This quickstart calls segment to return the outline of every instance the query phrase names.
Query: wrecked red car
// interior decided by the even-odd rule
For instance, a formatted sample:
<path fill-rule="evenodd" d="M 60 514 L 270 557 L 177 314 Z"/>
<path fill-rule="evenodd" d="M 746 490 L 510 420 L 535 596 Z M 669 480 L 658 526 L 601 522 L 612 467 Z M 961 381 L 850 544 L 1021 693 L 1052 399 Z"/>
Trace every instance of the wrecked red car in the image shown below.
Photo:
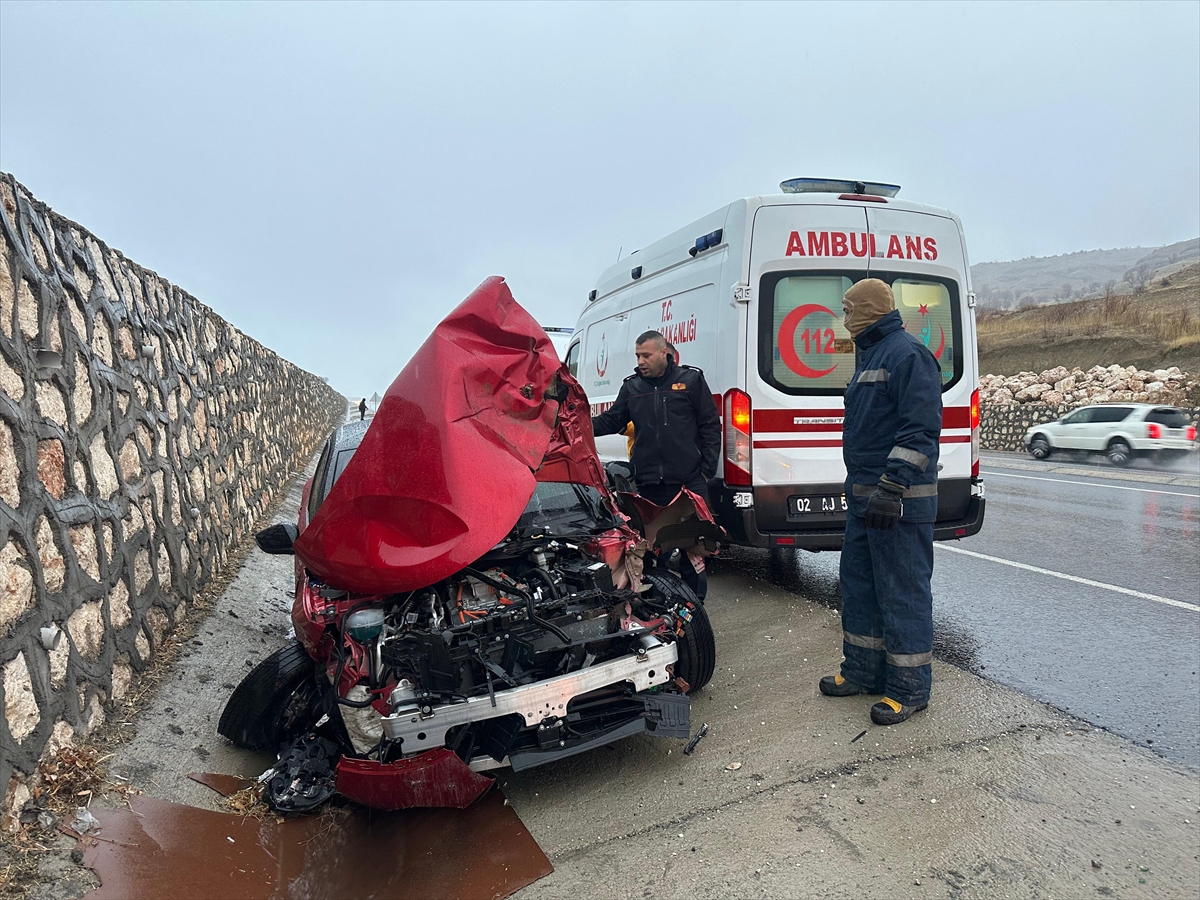
<path fill-rule="evenodd" d="M 676 548 L 693 560 L 715 550 L 720 533 L 700 498 L 685 493 L 666 510 L 612 490 L 594 447 L 587 399 L 533 318 L 515 302 L 502 279 L 486 281 L 438 326 L 389 388 L 373 420 L 342 425 L 330 435 L 304 494 L 298 522 L 271 526 L 256 537 L 266 553 L 295 553 L 296 589 L 292 618 L 297 639 L 260 663 L 234 691 L 220 719 L 219 732 L 241 747 L 278 751 L 277 763 L 263 776 L 266 799 L 280 812 L 310 811 L 336 794 L 377 809 L 468 805 L 491 783 L 481 772 L 504 766 L 521 771 L 641 733 L 678 739 L 689 736 L 689 695 L 709 682 L 715 666 L 714 636 L 705 610 L 686 585 L 657 561 Z"/>

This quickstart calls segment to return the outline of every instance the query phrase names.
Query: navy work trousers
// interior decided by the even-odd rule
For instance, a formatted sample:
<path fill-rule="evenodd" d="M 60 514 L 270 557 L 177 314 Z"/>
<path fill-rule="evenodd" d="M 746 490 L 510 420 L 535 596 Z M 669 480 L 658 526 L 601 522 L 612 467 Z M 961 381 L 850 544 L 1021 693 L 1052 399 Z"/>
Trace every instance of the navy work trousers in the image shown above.
<path fill-rule="evenodd" d="M 641 496 L 660 507 L 665 507 L 671 503 L 685 485 L 677 484 L 658 484 L 656 485 L 638 485 L 638 491 Z M 681 555 L 680 576 L 701 602 L 705 599 L 707 591 L 707 572 L 697 572 L 685 553 Z M 707 490 L 703 480 L 697 480 L 685 487 L 697 494 L 707 502 Z"/>
<path fill-rule="evenodd" d="M 931 581 L 933 565 L 933 523 L 915 523 L 899 519 L 890 529 L 868 529 L 861 515 L 848 514 L 840 563 L 844 657 L 841 674 L 845 678 L 908 706 L 927 704 L 930 696 L 933 631 Z"/>

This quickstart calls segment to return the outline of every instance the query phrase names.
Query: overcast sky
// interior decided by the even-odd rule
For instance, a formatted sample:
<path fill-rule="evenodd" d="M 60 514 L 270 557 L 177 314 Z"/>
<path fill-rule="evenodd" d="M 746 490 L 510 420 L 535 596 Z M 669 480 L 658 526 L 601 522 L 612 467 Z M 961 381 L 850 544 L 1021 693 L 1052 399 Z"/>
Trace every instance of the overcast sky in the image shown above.
<path fill-rule="evenodd" d="M 489 274 L 505 275 L 516 297 L 545 325 L 572 325 L 598 273 L 617 258 L 739 197 L 775 191 L 783 178 L 812 175 L 895 181 L 903 196 L 950 208 L 961 216 L 974 262 L 1173 242 L 1200 234 L 1200 7 L 1199 3 L 955 4 L 350 4 L 23 3 L 0 1 L 0 164 L 40 198 L 136 261 L 184 288 L 247 333 L 356 398 L 384 388 L 439 319 Z"/>

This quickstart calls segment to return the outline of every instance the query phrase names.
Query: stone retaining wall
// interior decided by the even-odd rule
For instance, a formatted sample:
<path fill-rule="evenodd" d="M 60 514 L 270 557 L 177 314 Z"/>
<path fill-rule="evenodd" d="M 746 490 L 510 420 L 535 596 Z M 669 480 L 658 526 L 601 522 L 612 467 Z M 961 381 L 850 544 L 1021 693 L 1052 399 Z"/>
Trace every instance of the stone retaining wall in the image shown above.
<path fill-rule="evenodd" d="M 0 783 L 7 799 L 1 814 L 19 808 L 29 795 L 25 780 L 44 756 L 101 725 L 198 594 L 226 564 L 229 548 L 241 541 L 291 473 L 301 468 L 330 428 L 344 417 L 345 400 L 328 385 L 252 340 L 182 290 L 132 262 L 31 197 L 11 176 L 0 173 L 0 701 Z"/>
<path fill-rule="evenodd" d="M 1025 447 L 1023 438 L 1026 430 L 1034 425 L 1056 420 L 1070 411 L 1075 405 L 1052 406 L 1039 402 L 988 404 L 981 405 L 980 439 L 982 449 L 1004 451 L 1024 451 Z M 1193 424 L 1200 418 L 1200 408 L 1183 410 Z"/>

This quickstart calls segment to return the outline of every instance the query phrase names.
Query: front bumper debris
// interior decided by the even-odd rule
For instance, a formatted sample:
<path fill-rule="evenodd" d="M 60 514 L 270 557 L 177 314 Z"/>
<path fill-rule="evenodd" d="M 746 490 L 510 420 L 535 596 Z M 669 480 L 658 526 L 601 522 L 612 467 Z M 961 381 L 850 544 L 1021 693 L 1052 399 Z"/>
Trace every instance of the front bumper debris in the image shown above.
<path fill-rule="evenodd" d="M 344 796 L 352 801 L 374 809 L 391 811 L 412 808 L 428 808 L 449 807 L 464 809 L 481 796 L 493 783 L 490 778 L 475 773 L 450 750 L 442 748 L 389 763 L 343 756 L 336 766 L 336 788 Z"/>
<path fill-rule="evenodd" d="M 564 716 L 571 699 L 611 685 L 630 681 L 639 692 L 673 680 L 667 668 L 678 661 L 678 648 L 673 644 L 664 644 L 648 634 L 641 639 L 645 653 L 638 655 L 630 655 L 561 676 L 495 693 L 494 697 L 484 696 L 472 698 L 464 702 L 439 706 L 425 713 L 413 706 L 382 718 L 384 733 L 389 740 L 401 740 L 403 753 L 413 753 L 445 746 L 447 731 L 455 726 L 513 714 L 522 715 L 526 727 L 535 727 L 546 718 Z"/>

